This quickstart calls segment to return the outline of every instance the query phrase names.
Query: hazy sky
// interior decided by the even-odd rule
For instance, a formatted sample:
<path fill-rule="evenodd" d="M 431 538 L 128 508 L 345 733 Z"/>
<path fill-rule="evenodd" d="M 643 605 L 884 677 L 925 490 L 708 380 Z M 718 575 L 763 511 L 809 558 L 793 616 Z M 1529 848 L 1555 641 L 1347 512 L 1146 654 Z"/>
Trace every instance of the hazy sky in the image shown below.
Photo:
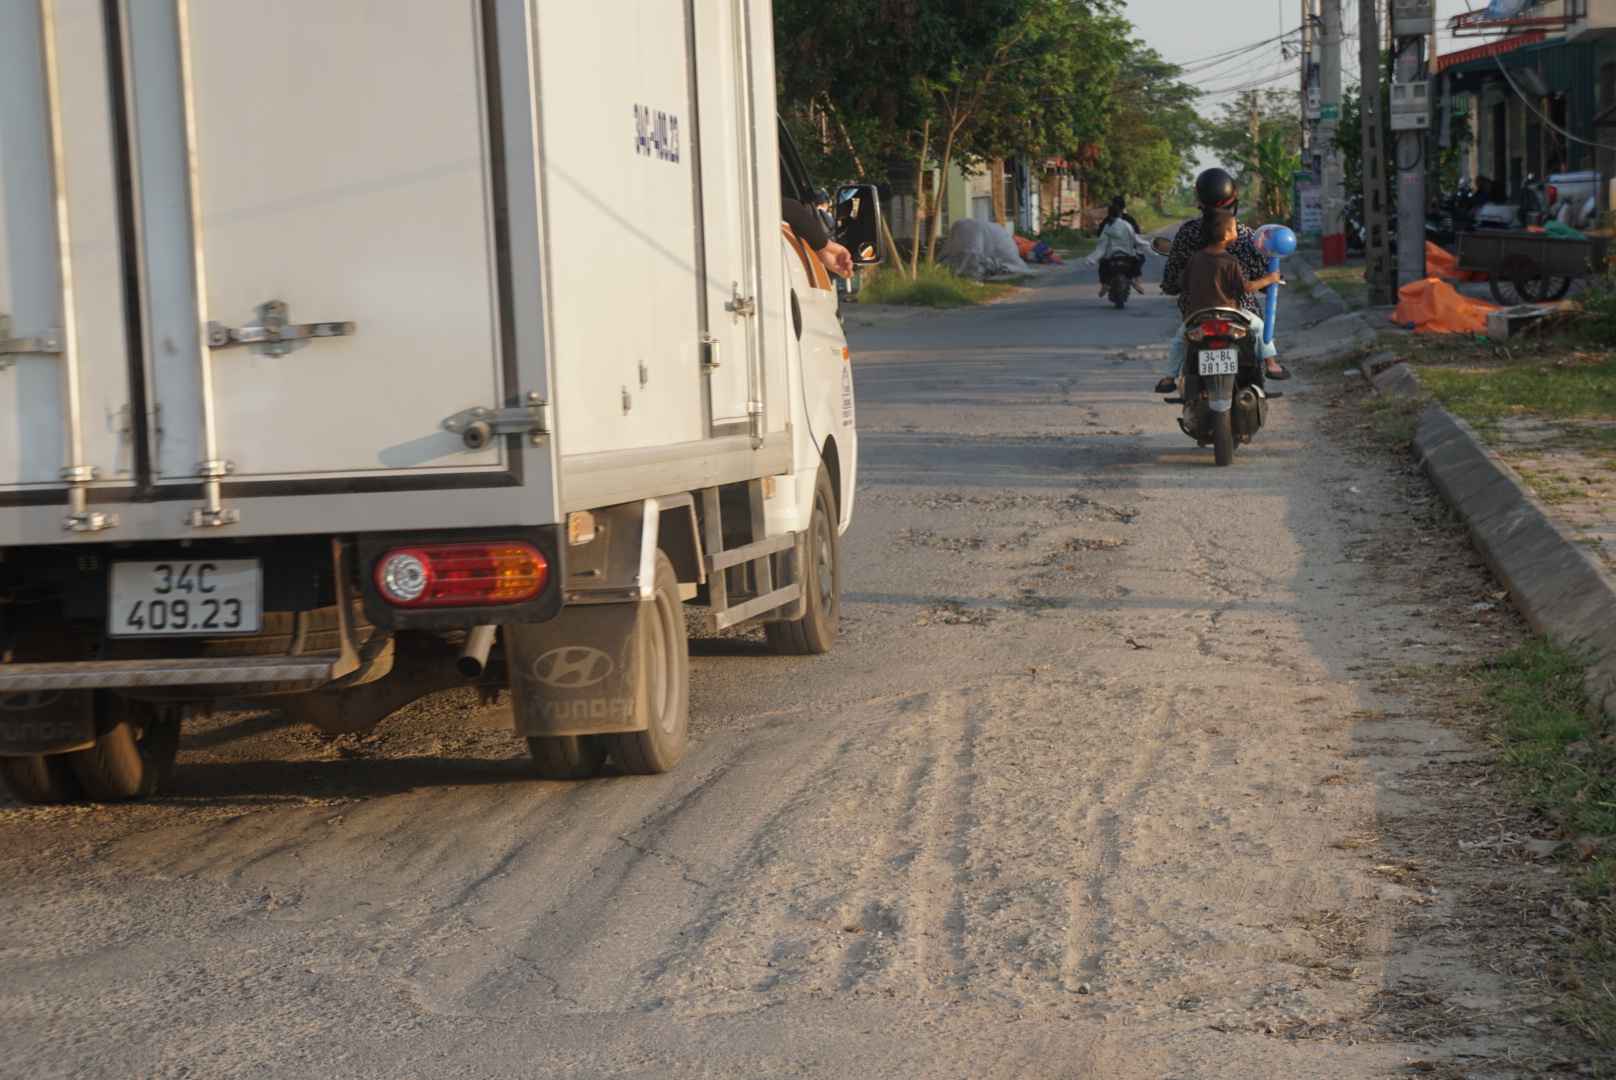
<path fill-rule="evenodd" d="M 1186 65 L 1296 30 L 1301 20 L 1301 0 L 1127 0 L 1127 8 L 1141 38 L 1170 61 Z M 1203 99 L 1203 112 L 1211 116 L 1237 89 L 1271 75 L 1274 80 L 1266 85 L 1294 90 L 1299 84 L 1299 66 L 1293 49 L 1289 59 L 1282 55 L 1281 44 L 1276 42 L 1254 48 L 1249 54 L 1193 73 L 1188 79 L 1209 92 Z M 1349 74 L 1358 70 L 1358 0 L 1344 0 L 1345 68 Z M 1439 23 L 1468 9 L 1484 9 L 1487 0 L 1437 0 Z M 1477 42 L 1456 42 L 1444 29 L 1440 34 L 1439 51 L 1448 52 Z"/>

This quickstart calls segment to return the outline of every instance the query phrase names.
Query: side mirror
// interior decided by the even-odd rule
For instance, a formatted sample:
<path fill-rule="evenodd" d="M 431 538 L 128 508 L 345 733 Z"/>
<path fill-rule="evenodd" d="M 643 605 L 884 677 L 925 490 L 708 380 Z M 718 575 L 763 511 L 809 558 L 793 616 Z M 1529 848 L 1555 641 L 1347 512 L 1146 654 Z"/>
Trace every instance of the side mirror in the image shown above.
<path fill-rule="evenodd" d="M 845 185 L 838 190 L 835 202 L 835 239 L 851 251 L 854 265 L 873 265 L 881 262 L 881 215 L 879 198 L 875 185 L 869 184 Z"/>
<path fill-rule="evenodd" d="M 1150 246 L 1155 253 L 1165 256 L 1170 254 L 1172 247 L 1172 241 L 1165 237 L 1157 236 L 1151 240 Z"/>

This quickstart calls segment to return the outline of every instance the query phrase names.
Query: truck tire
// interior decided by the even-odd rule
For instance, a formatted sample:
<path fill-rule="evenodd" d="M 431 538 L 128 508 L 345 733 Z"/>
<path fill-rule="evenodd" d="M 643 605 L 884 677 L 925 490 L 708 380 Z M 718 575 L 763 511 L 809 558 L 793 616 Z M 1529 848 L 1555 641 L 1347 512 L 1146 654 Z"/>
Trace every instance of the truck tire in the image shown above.
<path fill-rule="evenodd" d="M 534 768 L 541 778 L 555 780 L 578 780 L 593 777 L 599 772 L 606 758 L 608 750 L 603 737 L 594 735 L 580 736 L 529 736 L 527 741 Z"/>
<path fill-rule="evenodd" d="M 1214 456 L 1215 464 L 1220 467 L 1232 464 L 1234 453 L 1234 441 L 1232 429 L 1232 414 L 1228 410 L 1212 413 L 1212 425 Z"/>
<path fill-rule="evenodd" d="M 814 502 L 801 578 L 806 610 L 799 620 L 765 623 L 766 640 L 772 650 L 783 655 L 817 655 L 829 652 L 838 634 L 842 573 L 840 555 L 837 505 L 828 474 L 822 467 L 816 479 Z"/>
<path fill-rule="evenodd" d="M 180 713 L 176 707 L 112 698 L 109 702 L 113 722 L 98 738 L 95 746 L 66 755 L 87 797 L 96 801 L 126 801 L 150 796 L 163 788 L 172 774 L 180 737 Z"/>
<path fill-rule="evenodd" d="M 0 780 L 17 801 L 32 804 L 57 804 L 75 801 L 82 797 L 82 789 L 64 754 L 0 758 Z"/>
<path fill-rule="evenodd" d="M 647 730 L 602 736 L 607 742 L 612 756 L 625 773 L 646 775 L 667 772 L 677 765 L 688 749 L 689 693 L 689 668 L 688 645 L 677 577 L 668 556 L 660 550 L 657 555 L 654 595 L 645 610 L 645 660 L 639 676 L 647 681 L 643 694 L 648 706 Z"/>

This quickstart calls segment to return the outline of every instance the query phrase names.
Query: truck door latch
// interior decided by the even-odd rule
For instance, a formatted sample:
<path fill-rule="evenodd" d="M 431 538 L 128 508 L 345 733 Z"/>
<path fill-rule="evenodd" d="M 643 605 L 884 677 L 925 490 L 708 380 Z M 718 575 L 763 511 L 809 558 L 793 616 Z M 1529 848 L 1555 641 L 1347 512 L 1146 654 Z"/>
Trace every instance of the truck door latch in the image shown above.
<path fill-rule="evenodd" d="M 738 318 L 755 316 L 757 312 L 756 301 L 755 297 L 742 297 L 738 283 L 732 283 L 732 299 L 725 302 L 724 309 Z"/>
<path fill-rule="evenodd" d="M 236 328 L 227 327 L 216 322 L 207 323 L 209 348 L 218 349 L 247 344 L 266 356 L 283 356 L 307 344 L 310 339 L 353 335 L 356 330 L 355 322 L 320 322 L 304 324 L 290 324 L 287 303 L 273 299 L 258 306 L 256 323 Z"/>
<path fill-rule="evenodd" d="M 0 315 L 0 371 L 15 365 L 15 356 L 30 354 L 58 354 L 62 351 L 60 334 L 56 332 L 13 338 L 11 334 L 11 321 L 9 316 Z"/>
<path fill-rule="evenodd" d="M 524 406 L 501 408 L 476 407 L 463 410 L 444 419 L 440 424 L 444 430 L 460 435 L 466 447 L 472 450 L 483 450 L 497 435 L 528 434 L 531 445 L 542 445 L 549 431 L 548 404 L 538 392 L 528 392 Z"/>

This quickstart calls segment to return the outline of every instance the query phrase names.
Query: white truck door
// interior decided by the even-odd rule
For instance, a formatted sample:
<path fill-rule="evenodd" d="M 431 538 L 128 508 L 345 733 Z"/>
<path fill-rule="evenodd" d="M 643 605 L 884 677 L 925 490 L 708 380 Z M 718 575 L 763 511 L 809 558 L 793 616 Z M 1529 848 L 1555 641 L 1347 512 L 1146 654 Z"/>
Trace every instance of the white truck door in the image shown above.
<path fill-rule="evenodd" d="M 756 123 L 752 112 L 751 73 L 748 61 L 746 0 L 703 0 L 694 5 L 702 211 L 705 264 L 707 335 L 716 345 L 718 365 L 709 369 L 710 419 L 716 435 L 749 425 L 752 410 L 760 408 L 757 301 L 758 295 L 756 195 L 758 183 L 778 184 L 775 162 L 756 162 L 768 175 L 760 177 L 754 168 Z"/>
<path fill-rule="evenodd" d="M 140 157 L 153 378 L 163 426 L 155 457 L 159 484 L 186 483 L 226 468 L 235 481 L 430 481 L 434 475 L 500 471 L 508 451 L 502 438 L 470 451 L 443 421 L 465 409 L 505 407 L 515 388 L 502 345 L 489 78 L 483 4 L 384 0 L 128 0 Z M 303 338 L 266 343 L 264 338 L 290 332 Z"/>
<path fill-rule="evenodd" d="M 103 7 L 97 0 L 19 0 L 0 5 L 0 494 L 0 503 L 67 501 L 61 488 L 70 483 L 82 491 L 133 484 L 131 390 L 112 101 Z M 71 530 L 92 531 L 90 515 L 64 519 Z"/>

